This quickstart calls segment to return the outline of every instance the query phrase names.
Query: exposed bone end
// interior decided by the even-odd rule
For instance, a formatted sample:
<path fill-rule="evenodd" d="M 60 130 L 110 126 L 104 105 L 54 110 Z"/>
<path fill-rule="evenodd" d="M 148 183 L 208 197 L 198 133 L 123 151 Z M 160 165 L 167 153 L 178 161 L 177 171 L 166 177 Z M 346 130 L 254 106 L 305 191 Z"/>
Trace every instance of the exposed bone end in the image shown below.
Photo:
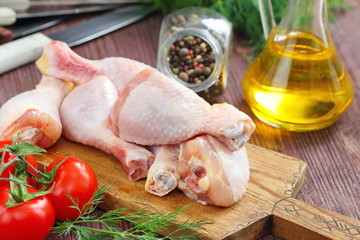
<path fill-rule="evenodd" d="M 143 154 L 138 153 L 140 154 L 133 156 L 127 156 L 126 162 L 128 162 L 129 173 L 128 178 L 130 179 L 128 180 L 133 182 L 146 177 L 148 173 L 149 168 L 154 160 L 154 156 L 149 154 L 141 153 Z"/>
<path fill-rule="evenodd" d="M 157 169 L 154 174 L 147 179 L 145 186 L 145 190 L 155 195 L 159 196 L 163 196 L 167 194 L 177 187 L 178 180 L 174 175 L 169 172 L 162 169 Z"/>
<path fill-rule="evenodd" d="M 244 135 L 240 135 L 236 138 L 229 138 L 222 136 L 218 136 L 215 138 L 224 144 L 225 144 L 228 149 L 233 152 L 238 150 L 242 148 L 246 143 L 250 137 L 250 135 L 246 134 L 242 134 Z"/>
<path fill-rule="evenodd" d="M 198 181 L 199 189 L 200 187 L 201 191 L 205 192 L 209 190 L 210 185 L 209 178 L 206 176 L 202 178 Z"/>

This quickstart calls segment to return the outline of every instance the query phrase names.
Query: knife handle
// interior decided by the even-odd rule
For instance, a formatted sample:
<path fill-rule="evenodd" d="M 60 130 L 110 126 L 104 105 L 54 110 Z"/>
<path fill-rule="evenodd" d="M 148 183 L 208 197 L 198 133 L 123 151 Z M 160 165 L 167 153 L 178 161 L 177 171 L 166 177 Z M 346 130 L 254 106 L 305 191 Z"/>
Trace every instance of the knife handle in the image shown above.
<path fill-rule="evenodd" d="M 10 8 L 6 7 L 0 7 L 0 26 L 6 26 L 13 25 L 16 21 L 16 14 L 14 10 Z"/>
<path fill-rule="evenodd" d="M 0 46 L 0 74 L 4 73 L 8 71 L 34 61 L 38 59 L 41 55 L 45 46 L 53 40 L 41 33 L 36 33 L 26 37 L 4 44 Z"/>
<path fill-rule="evenodd" d="M 0 26 L 0 45 L 11 41 L 11 39 L 12 41 L 14 36 L 13 34 L 10 30 L 4 27 Z"/>
<path fill-rule="evenodd" d="M 30 1 L 28 0 L 0 0 L 0 6 L 5 7 L 7 7 L 19 12 L 26 11 L 30 6 Z"/>

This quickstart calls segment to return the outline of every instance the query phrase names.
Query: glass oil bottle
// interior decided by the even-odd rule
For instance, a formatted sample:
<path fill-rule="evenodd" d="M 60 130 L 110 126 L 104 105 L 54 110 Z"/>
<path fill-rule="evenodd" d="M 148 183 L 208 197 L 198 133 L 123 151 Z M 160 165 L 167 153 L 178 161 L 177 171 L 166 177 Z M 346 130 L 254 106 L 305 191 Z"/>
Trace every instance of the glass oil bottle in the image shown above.
<path fill-rule="evenodd" d="M 354 91 L 350 77 L 338 55 L 330 35 L 327 17 L 326 0 L 290 0 L 287 7 L 286 12 L 279 26 L 275 26 L 271 10 L 271 5 L 265 5 L 270 2 L 266 0 L 259 0 L 264 30 L 272 28 L 271 34 L 267 39 L 266 47 L 247 70 L 243 78 L 242 86 L 245 98 L 255 115 L 263 121 L 271 125 L 293 131 L 310 131 L 325 128 L 333 124 L 350 105 L 354 95 Z"/>

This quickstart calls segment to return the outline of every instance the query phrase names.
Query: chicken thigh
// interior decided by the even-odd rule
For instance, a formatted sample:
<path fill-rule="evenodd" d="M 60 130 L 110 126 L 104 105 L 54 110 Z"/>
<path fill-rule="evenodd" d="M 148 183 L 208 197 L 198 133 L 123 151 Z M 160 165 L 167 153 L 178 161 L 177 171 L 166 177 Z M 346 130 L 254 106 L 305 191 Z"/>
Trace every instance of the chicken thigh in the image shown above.
<path fill-rule="evenodd" d="M 107 77 L 102 76 L 98 76 L 90 81 L 77 86 L 74 89 L 64 100 L 60 108 L 61 120 L 63 124 L 63 135 L 67 138 L 76 142 L 95 147 L 103 151 L 113 155 L 119 159 L 125 170 L 129 172 L 129 181 L 135 181 L 146 176 L 149 168 L 154 158 L 153 154 L 141 146 L 126 142 L 114 135 L 110 128 L 109 119 L 109 115 L 110 109 L 117 98 L 118 94 L 113 84 Z"/>
<path fill-rule="evenodd" d="M 180 174 L 180 180 L 178 186 L 188 197 L 197 201 L 203 204 L 208 204 L 225 207 L 231 206 L 241 198 L 245 192 L 247 187 L 249 176 L 249 166 L 245 147 L 233 152 L 229 151 L 227 147 L 212 136 L 201 136 L 180 144 L 180 155 L 177 169 Z"/>
<path fill-rule="evenodd" d="M 6 102 L 0 109 L 0 140 L 13 140 L 18 133 L 20 133 L 19 140 L 21 141 L 25 141 L 43 148 L 47 148 L 54 144 L 61 136 L 62 128 L 59 115 L 59 106 L 64 97 L 68 93 L 68 89 L 62 81 L 48 76 L 43 76 L 40 82 L 34 90 L 24 92 L 15 96 Z"/>

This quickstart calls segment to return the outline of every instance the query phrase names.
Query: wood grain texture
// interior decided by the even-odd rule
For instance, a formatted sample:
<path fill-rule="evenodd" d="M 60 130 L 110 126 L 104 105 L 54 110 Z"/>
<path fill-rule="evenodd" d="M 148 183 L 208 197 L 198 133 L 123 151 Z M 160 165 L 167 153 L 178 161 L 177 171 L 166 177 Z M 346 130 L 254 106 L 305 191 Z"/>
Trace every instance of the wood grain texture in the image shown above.
<path fill-rule="evenodd" d="M 356 221 L 353 219 L 330 211 L 306 204 L 298 200 L 292 198 L 288 198 L 280 201 L 276 204 L 272 213 L 273 217 L 272 232 L 274 235 L 289 239 L 309 239 L 313 240 L 336 239 L 360 239 L 360 220 Z"/>
<path fill-rule="evenodd" d="M 201 205 L 186 197 L 180 190 L 176 190 L 163 197 L 152 195 L 144 190 L 145 179 L 135 182 L 129 182 L 126 173 L 115 157 L 104 153 L 96 149 L 72 142 L 63 138 L 48 150 L 47 156 L 38 157 L 45 165 L 51 160 L 61 156 L 72 155 L 86 161 L 94 170 L 98 178 L 99 184 L 109 186 L 105 201 L 100 207 L 105 210 L 110 210 L 124 207 L 135 211 L 142 209 L 159 212 L 169 213 L 185 205 L 192 205 L 190 210 L 178 217 L 178 221 L 182 223 L 189 219 L 203 219 L 214 224 L 205 226 L 205 231 L 200 231 L 200 233 L 210 239 L 255 239 L 268 233 L 271 227 L 270 220 L 274 205 L 281 200 L 291 197 L 295 197 L 304 181 L 306 170 L 306 163 L 300 160 L 250 144 L 246 146 L 248 154 L 251 174 L 247 190 L 243 198 L 237 203 L 227 208 Z M 162 232 L 165 234 L 170 232 Z"/>
<path fill-rule="evenodd" d="M 242 50 L 239 44 L 241 37 L 241 33 L 236 33 L 230 58 L 227 90 L 225 94 L 219 101 L 226 101 L 234 105 L 251 116 L 257 125 L 257 129 L 249 141 L 254 144 L 301 159 L 308 164 L 308 173 L 303 186 L 297 198 L 303 202 L 339 213 L 356 219 L 360 219 L 360 150 L 359 146 L 360 138 L 360 101 L 359 97 L 360 85 L 360 49 L 358 45 L 360 38 L 360 30 L 358 26 L 360 22 L 360 10 L 359 5 L 347 13 L 338 17 L 336 24 L 332 26 L 332 34 L 339 53 L 343 60 L 353 80 L 355 91 L 355 98 L 350 108 L 339 120 L 336 124 L 324 130 L 306 133 L 300 133 L 290 132 L 272 127 L 261 122 L 252 114 L 242 95 L 241 80 L 246 69 L 249 64 L 241 54 Z M 127 57 L 141 61 L 152 66 L 156 66 L 156 61 L 158 38 L 162 16 L 154 15 L 147 19 L 103 37 L 74 48 L 78 54 L 91 59 L 96 59 L 113 56 Z M 40 74 L 33 63 L 0 76 L 0 105 L 13 96 L 21 92 L 32 89 L 40 81 Z M 47 33 L 54 32 L 76 23 L 83 21 L 91 17 L 89 16 L 69 21 L 43 32 Z M 62 236 L 52 236 L 48 239 L 69 239 Z M 263 221 L 259 224 L 267 225 Z"/>

